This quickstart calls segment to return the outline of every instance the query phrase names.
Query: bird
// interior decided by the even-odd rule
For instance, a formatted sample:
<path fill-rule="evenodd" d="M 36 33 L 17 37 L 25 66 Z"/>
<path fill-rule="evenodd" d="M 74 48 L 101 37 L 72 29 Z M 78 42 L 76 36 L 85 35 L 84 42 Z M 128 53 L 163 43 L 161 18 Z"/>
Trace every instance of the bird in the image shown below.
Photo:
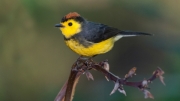
<path fill-rule="evenodd" d="M 64 35 L 64 40 L 67 46 L 73 51 L 83 57 L 91 57 L 89 58 L 102 54 L 104 54 L 110 51 L 113 47 L 115 42 L 122 38 L 123 37 L 128 37 L 135 36 L 146 35 L 151 36 L 152 34 L 141 32 L 128 31 L 120 30 L 117 28 L 112 27 L 105 24 L 89 21 L 76 12 L 70 12 L 61 19 L 60 23 L 54 25 L 57 27 L 61 30 L 63 37 Z"/>

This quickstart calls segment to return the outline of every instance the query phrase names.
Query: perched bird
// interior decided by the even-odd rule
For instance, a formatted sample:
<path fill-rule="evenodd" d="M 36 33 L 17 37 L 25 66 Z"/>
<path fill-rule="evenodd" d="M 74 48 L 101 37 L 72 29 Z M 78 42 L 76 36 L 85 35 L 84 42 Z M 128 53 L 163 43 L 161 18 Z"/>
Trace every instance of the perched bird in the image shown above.
<path fill-rule="evenodd" d="M 77 12 L 73 12 L 64 16 L 59 24 L 56 24 L 55 27 L 59 27 L 62 32 L 65 41 L 67 46 L 72 50 L 81 56 L 90 57 L 91 57 L 108 52 L 109 51 L 113 48 L 115 42 L 121 38 L 123 37 L 127 37 L 145 35 L 152 35 L 150 34 L 141 32 L 123 31 L 118 29 L 104 24 L 88 21 L 81 16 Z"/>

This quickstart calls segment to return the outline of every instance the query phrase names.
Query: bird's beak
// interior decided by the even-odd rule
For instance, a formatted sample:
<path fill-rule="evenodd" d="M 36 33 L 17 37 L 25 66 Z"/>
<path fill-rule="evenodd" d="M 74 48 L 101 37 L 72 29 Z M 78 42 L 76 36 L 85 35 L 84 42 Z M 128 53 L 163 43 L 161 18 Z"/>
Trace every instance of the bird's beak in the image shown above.
<path fill-rule="evenodd" d="M 55 27 L 65 27 L 61 24 L 56 24 Z"/>

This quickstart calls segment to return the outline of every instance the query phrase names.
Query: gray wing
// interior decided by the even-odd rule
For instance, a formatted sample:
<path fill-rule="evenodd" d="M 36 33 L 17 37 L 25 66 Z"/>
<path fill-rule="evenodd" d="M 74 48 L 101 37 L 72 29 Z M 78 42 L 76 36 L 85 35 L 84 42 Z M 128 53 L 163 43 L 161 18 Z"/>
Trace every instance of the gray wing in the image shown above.
<path fill-rule="evenodd" d="M 105 40 L 115 36 L 119 33 L 120 33 L 120 30 L 116 29 L 117 28 L 110 27 L 106 25 L 98 23 L 90 22 L 89 21 L 83 29 L 85 30 L 81 32 L 84 34 L 82 34 L 84 38 L 88 41 L 95 43 L 97 43 Z"/>
<path fill-rule="evenodd" d="M 137 36 L 144 35 L 149 35 L 151 36 L 152 34 L 141 32 L 127 31 L 123 31 L 116 28 L 111 27 L 103 24 L 91 22 L 87 22 L 86 24 L 87 25 L 82 28 L 84 29 L 81 33 L 81 34 L 85 39 L 86 40 L 90 42 L 97 43 L 103 41 L 112 37 L 114 37 L 118 35 L 122 35 L 120 36 L 125 37 Z"/>

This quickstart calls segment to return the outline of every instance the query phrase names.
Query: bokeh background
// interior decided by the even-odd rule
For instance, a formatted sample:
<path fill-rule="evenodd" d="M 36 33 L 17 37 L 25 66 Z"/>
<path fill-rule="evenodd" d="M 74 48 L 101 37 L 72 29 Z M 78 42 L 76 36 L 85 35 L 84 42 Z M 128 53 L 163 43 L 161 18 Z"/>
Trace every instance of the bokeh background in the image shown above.
<path fill-rule="evenodd" d="M 68 13 L 75 11 L 79 13 L 87 19 L 92 21 L 99 22 L 124 30 L 140 31 L 155 34 L 151 37 L 145 36 L 124 38 L 118 41 L 112 51 L 94 58 L 95 61 L 101 61 L 107 59 L 109 60 L 110 68 L 111 71 L 120 77 L 124 77 L 128 70 L 133 67 L 137 67 L 137 76 L 133 77 L 130 81 L 139 81 L 149 77 L 158 66 L 162 68 L 165 72 L 165 78 L 166 86 L 163 86 L 159 80 L 155 80 L 150 86 L 151 87 L 150 91 L 154 96 L 156 101 L 176 101 L 180 100 L 180 53 L 180 1 L 176 0 L 73 0 L 10 0 L 1 0 L 0 3 L 0 101 L 53 101 L 60 89 L 68 78 L 71 66 L 78 57 L 78 55 L 71 51 L 64 43 L 63 38 L 59 29 L 55 28 L 54 25 L 60 22 L 61 18 Z M 76 92 L 74 97 L 74 101 L 152 101 L 152 99 L 144 99 L 143 93 L 138 89 L 130 87 L 124 87 L 128 96 L 125 96 L 118 92 L 110 96 L 109 95 L 114 86 L 114 82 L 107 82 L 103 75 L 95 71 L 91 71 L 96 81 L 88 81 L 85 75 L 82 76 L 77 86 Z"/>

